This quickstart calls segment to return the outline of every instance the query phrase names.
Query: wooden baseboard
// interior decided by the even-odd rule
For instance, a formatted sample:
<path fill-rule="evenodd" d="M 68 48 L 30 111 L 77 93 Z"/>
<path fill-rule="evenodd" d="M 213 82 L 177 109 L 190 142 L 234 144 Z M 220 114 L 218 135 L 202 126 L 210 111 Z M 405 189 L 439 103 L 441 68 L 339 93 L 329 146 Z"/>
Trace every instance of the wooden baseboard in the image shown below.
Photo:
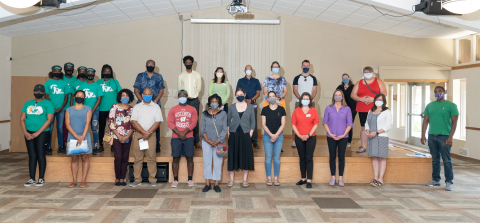
<path fill-rule="evenodd" d="M 480 131 L 480 128 L 470 127 L 464 127 L 468 130 L 471 130 Z"/>
<path fill-rule="evenodd" d="M 11 121 L 9 120 L 0 120 L 0 123 L 9 123 Z"/>

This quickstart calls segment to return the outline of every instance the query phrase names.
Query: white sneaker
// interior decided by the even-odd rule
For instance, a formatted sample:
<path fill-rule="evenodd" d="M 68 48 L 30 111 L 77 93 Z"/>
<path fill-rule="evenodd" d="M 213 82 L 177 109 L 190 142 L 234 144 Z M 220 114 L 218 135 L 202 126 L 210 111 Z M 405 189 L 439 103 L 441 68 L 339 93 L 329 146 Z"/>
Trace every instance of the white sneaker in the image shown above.
<path fill-rule="evenodd" d="M 142 185 L 142 183 L 134 181 L 134 182 L 130 184 L 130 187 L 135 187 L 141 185 Z"/>
<path fill-rule="evenodd" d="M 35 181 L 36 180 L 31 179 L 27 181 L 24 185 L 25 187 L 29 187 L 36 184 Z"/>
<path fill-rule="evenodd" d="M 37 187 L 40 187 L 44 185 L 45 181 L 45 180 L 40 178 L 36 184 Z"/>
<path fill-rule="evenodd" d="M 292 148 L 296 148 L 296 146 L 295 141 L 293 141 L 291 146 Z"/>

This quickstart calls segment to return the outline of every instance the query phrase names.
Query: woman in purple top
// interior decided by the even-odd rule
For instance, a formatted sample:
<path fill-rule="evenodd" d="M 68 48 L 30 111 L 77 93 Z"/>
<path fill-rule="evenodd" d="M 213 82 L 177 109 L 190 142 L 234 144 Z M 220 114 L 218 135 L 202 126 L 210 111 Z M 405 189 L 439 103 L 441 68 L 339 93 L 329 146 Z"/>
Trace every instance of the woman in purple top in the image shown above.
<path fill-rule="evenodd" d="M 338 148 L 339 170 L 339 180 L 338 182 L 340 187 L 344 187 L 343 176 L 344 169 L 345 163 L 345 152 L 348 141 L 348 134 L 353 125 L 352 121 L 352 117 L 351 110 L 347 105 L 342 91 L 337 89 L 334 93 L 332 99 L 332 104 L 326 107 L 324 114 L 324 119 L 323 124 L 327 133 L 327 141 L 329 149 L 329 158 L 330 168 L 332 179 L 329 184 L 329 186 L 335 186 L 336 181 L 335 179 L 337 146 Z"/>

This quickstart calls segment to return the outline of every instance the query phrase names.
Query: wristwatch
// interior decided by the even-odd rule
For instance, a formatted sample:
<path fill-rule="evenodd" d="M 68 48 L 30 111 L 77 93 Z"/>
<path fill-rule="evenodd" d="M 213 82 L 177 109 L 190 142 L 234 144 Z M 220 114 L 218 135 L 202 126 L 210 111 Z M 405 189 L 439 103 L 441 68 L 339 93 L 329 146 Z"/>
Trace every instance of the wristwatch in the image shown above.
<path fill-rule="evenodd" d="M 308 135 L 309 139 L 311 137 L 309 133 Z"/>

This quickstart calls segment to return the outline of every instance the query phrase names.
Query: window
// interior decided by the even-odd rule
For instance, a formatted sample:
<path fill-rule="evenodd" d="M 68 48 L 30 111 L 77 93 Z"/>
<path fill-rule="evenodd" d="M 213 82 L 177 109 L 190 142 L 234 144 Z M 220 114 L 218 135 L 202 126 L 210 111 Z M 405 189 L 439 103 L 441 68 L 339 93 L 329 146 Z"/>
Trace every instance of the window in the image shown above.
<path fill-rule="evenodd" d="M 405 127 L 406 115 L 406 84 L 397 84 L 397 109 L 397 127 L 399 128 L 403 128 Z"/>
<path fill-rule="evenodd" d="M 466 139 L 466 85 L 466 79 L 454 79 L 453 82 L 453 102 L 456 104 L 459 111 L 459 116 L 457 124 L 457 128 L 455 133 L 454 138 L 459 139 Z"/>
<path fill-rule="evenodd" d="M 476 40 L 476 45 L 475 49 L 476 47 L 475 53 L 476 51 L 476 61 L 480 61 L 480 35 L 477 35 L 475 36 Z"/>
<path fill-rule="evenodd" d="M 389 102 L 388 104 L 387 102 L 389 108 L 392 112 L 391 111 L 392 117 L 392 125 L 393 127 L 394 113 L 393 111 L 394 107 L 393 109 L 394 99 L 394 95 L 393 97 L 394 93 L 394 86 L 392 85 L 389 86 L 389 91 L 388 93 L 390 97 Z"/>
<path fill-rule="evenodd" d="M 460 39 L 458 41 L 458 64 L 461 64 L 468 63 L 472 62 L 471 54 L 472 50 L 472 42 L 470 37 L 466 38 Z"/>

